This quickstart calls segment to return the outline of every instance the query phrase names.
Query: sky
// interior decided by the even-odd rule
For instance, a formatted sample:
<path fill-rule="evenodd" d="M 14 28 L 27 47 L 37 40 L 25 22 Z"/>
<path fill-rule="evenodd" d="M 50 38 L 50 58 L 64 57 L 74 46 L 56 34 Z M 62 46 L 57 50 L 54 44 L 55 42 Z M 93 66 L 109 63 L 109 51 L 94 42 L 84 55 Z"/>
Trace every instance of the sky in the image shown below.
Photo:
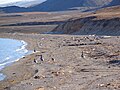
<path fill-rule="evenodd" d="M 0 0 L 0 4 L 5 4 L 13 2 L 22 1 L 35 1 L 33 0 Z M 45 0 L 41 0 L 39 1 L 43 1 Z"/>

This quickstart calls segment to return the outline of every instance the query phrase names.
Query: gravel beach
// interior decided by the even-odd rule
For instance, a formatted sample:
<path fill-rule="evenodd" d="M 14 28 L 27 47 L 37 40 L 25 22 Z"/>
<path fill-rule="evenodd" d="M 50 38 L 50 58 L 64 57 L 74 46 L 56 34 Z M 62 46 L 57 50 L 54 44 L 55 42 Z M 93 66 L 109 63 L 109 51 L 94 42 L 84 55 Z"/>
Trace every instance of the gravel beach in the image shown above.
<path fill-rule="evenodd" d="M 30 55 L 26 56 L 22 58 L 18 61 L 7 67 L 2 70 L 1 72 L 7 76 L 3 81 L 0 81 L 0 90 L 120 90 L 120 36 L 93 36 L 65 35 L 60 35 L 38 34 L 33 34 L 13 33 L 0 33 L 0 38 L 8 38 L 20 40 L 23 40 L 28 43 L 27 49 L 29 50 L 33 50 L 35 52 Z"/>

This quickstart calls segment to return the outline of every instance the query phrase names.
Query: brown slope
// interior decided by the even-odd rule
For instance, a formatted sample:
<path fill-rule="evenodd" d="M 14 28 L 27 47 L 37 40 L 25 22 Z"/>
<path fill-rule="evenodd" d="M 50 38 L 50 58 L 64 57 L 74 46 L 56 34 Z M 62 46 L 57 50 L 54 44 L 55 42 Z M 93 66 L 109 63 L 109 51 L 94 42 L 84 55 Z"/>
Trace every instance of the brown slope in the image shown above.
<path fill-rule="evenodd" d="M 89 35 L 93 34 L 100 35 L 120 35 L 120 14 L 119 10 L 120 12 L 120 7 L 110 7 L 112 8 L 108 8 L 95 12 L 97 13 L 93 13 L 90 15 L 88 15 L 84 17 L 80 17 L 79 19 L 74 19 L 76 20 L 73 19 L 65 23 L 60 25 L 55 29 L 54 28 L 53 33 L 71 34 L 87 35 L 89 34 Z"/>

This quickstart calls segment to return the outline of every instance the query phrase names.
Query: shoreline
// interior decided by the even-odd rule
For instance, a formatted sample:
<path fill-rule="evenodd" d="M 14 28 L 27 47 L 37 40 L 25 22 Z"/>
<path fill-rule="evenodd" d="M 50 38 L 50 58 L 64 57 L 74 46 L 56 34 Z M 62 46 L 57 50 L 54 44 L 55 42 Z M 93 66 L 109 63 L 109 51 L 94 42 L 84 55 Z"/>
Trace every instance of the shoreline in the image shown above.
<path fill-rule="evenodd" d="M 17 57 L 9 61 L 2 63 L 1 64 L 0 72 L 5 68 L 10 66 L 14 63 L 17 62 L 22 58 L 33 53 L 31 50 L 26 49 L 27 45 L 28 45 L 27 42 L 23 41 L 25 40 L 20 40 L 7 38 L 2 38 L 0 39 L 11 40 L 15 40 L 17 43 L 18 41 L 21 42 L 22 46 L 21 44 L 20 48 L 16 49 L 16 53 L 18 51 L 25 50 L 24 55 L 20 56 L 22 57 Z M 0 81 L 4 80 L 6 77 L 7 76 L 2 73 L 0 73 Z M 7 57 L 6 56 L 6 58 L 7 58 Z"/>
<path fill-rule="evenodd" d="M 33 53 L 22 58 L 17 62 L 14 63 L 10 66 L 1 71 L 8 76 L 7 77 L 6 79 L 0 82 L 0 90 L 8 90 L 6 89 L 15 90 L 61 90 L 67 89 L 78 90 L 78 89 L 82 90 L 86 89 L 87 90 L 91 89 L 96 90 L 99 88 L 103 89 L 104 88 L 111 88 L 111 89 L 115 88 L 119 89 L 119 81 L 118 79 L 120 74 L 119 70 L 119 66 L 116 64 L 113 66 L 112 64 L 108 64 L 109 60 L 113 60 L 116 58 L 119 62 L 119 57 L 118 57 L 120 52 L 118 50 L 120 42 L 119 41 L 120 37 L 109 37 L 96 40 L 91 36 L 68 35 L 57 35 L 35 34 L 23 34 L 21 33 L 9 34 L 3 33 L 5 34 L 0 34 L 0 38 L 2 37 L 7 38 L 5 37 L 21 40 L 23 40 L 28 43 L 27 47 L 25 47 L 29 50 L 34 50 L 34 49 L 39 52 Z M 101 53 L 105 53 L 107 54 L 101 56 L 97 55 L 97 52 Z M 84 58 L 81 57 L 82 51 L 84 51 Z M 43 61 L 40 60 L 40 55 L 44 56 L 43 57 Z M 35 63 L 34 61 L 35 60 L 39 63 Z M 114 57 L 110 56 L 112 55 L 116 55 Z M 111 40 L 113 41 L 111 44 Z M 110 83 L 109 85 L 106 83 Z M 100 86 L 103 85 L 102 87 Z"/>
<path fill-rule="evenodd" d="M 1 73 L 5 76 L 4 80 L 0 81 L 0 83 L 1 81 L 0 85 L 2 85 L 2 87 L 1 87 L 0 86 L 0 90 L 3 90 L 1 88 L 3 87 L 8 87 L 9 85 L 9 83 L 7 86 L 6 82 L 7 84 L 12 77 L 10 76 L 13 76 L 8 73 L 12 73 L 12 72 L 8 70 L 11 68 L 13 68 L 18 67 L 16 65 L 17 63 L 21 63 L 22 65 L 22 60 L 24 60 L 24 62 L 28 61 L 23 59 L 27 57 L 31 57 L 34 56 L 35 53 L 30 53 L 32 54 L 26 55 L 24 57 L 18 58 L 20 59 L 14 62 L 8 66 L 7 66 L 1 70 Z M 24 47 L 28 50 L 34 50 L 30 47 L 33 47 L 29 45 L 33 44 L 28 41 L 30 40 L 24 40 L 23 38 L 17 37 L 16 36 L 18 35 L 14 36 L 13 34 L 8 34 L 4 33 L 3 35 L 0 35 L 0 38 L 6 38 L 15 40 L 19 40 L 22 41 L 22 40 L 26 42 L 28 44 Z M 35 71 L 34 73 L 34 68 L 31 72 L 30 70 L 28 71 L 32 73 L 29 74 L 31 75 L 26 76 L 25 79 L 27 78 L 29 78 L 34 75 Z M 14 82 L 16 83 L 21 82 L 19 81 L 25 80 L 21 78 L 22 79 L 17 81 L 16 79 L 17 82 Z M 10 82 L 10 85 L 11 85 L 15 84 L 12 82 Z M 4 85 L 1 84 L 1 83 L 5 83 Z M 14 70 L 13 69 L 13 74 L 14 74 Z M 11 36 L 13 37 L 8 37 Z M 20 68 L 22 69 L 21 66 Z M 26 74 L 28 74 L 27 72 Z"/>

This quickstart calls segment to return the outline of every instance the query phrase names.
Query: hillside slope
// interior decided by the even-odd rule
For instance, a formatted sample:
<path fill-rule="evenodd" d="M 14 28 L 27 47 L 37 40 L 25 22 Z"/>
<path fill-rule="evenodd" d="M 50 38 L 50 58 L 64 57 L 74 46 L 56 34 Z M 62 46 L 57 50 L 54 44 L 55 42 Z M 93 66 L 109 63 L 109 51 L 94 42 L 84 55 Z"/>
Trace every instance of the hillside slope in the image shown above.
<path fill-rule="evenodd" d="M 25 8 L 16 6 L 9 6 L 7 7 L 0 7 L 0 12 L 10 13 L 23 12 L 29 11 Z"/>
<path fill-rule="evenodd" d="M 109 4 L 112 0 L 48 0 L 40 4 L 30 8 L 31 9 L 34 11 L 34 10 L 41 11 L 60 11 L 67 10 L 74 7 L 89 7 L 87 8 L 92 7 L 98 7 L 96 8 L 104 6 Z"/>
<path fill-rule="evenodd" d="M 120 0 L 111 0 L 113 1 L 108 4 L 109 7 L 112 6 L 120 5 Z"/>
<path fill-rule="evenodd" d="M 95 13 L 91 15 L 89 15 L 85 17 L 83 17 L 76 19 L 69 20 L 69 21 L 65 23 L 60 25 L 55 29 L 51 32 L 53 33 L 62 34 L 70 34 L 85 35 L 94 35 L 92 34 L 101 35 L 120 35 L 120 14 L 119 10 L 120 12 L 120 7 L 114 7 L 112 8 L 108 8 L 98 11 Z"/>

